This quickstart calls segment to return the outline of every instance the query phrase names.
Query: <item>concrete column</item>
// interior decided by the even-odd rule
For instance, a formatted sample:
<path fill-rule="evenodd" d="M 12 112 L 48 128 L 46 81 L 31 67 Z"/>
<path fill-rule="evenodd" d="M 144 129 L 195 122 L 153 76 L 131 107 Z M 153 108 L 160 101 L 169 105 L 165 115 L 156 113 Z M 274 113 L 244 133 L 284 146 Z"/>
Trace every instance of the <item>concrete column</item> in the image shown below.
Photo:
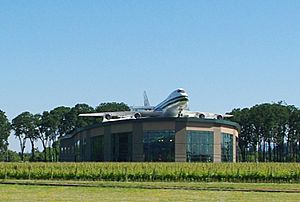
<path fill-rule="evenodd" d="M 91 132 L 91 130 L 88 130 L 86 136 L 86 161 L 91 161 L 91 143 L 90 139 L 91 140 L 90 136 Z"/>
<path fill-rule="evenodd" d="M 105 126 L 104 131 L 104 161 L 112 161 L 112 144 L 111 140 L 112 142 L 111 131 L 111 126 Z"/>
<path fill-rule="evenodd" d="M 237 142 L 236 141 L 238 136 L 238 132 L 236 131 L 234 131 L 233 135 L 232 139 L 233 137 L 233 162 L 236 162 L 236 156 L 237 152 L 236 149 L 237 151 L 236 145 L 237 147 Z"/>
<path fill-rule="evenodd" d="M 186 146 L 187 148 L 186 141 L 186 122 L 176 122 L 175 129 L 175 162 L 185 162 L 187 161 L 186 156 Z"/>
<path fill-rule="evenodd" d="M 214 130 L 214 162 L 221 162 L 221 128 L 217 127 L 215 127 Z"/>
<path fill-rule="evenodd" d="M 176 132 L 175 137 L 175 162 L 186 162 L 186 131 L 185 129 L 179 130 L 181 131 Z"/>
<path fill-rule="evenodd" d="M 143 133 L 143 126 L 141 122 L 138 122 L 133 124 L 132 141 L 132 161 L 136 162 L 140 162 L 144 161 L 143 141 L 144 134 Z"/>

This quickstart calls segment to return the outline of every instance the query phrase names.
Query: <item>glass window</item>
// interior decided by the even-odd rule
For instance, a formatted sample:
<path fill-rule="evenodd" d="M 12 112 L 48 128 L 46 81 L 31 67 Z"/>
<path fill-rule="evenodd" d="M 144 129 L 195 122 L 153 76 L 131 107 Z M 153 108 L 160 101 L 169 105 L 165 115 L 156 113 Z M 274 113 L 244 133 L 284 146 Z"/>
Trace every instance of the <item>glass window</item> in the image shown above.
<path fill-rule="evenodd" d="M 81 157 L 80 153 L 80 149 L 81 143 L 80 145 L 80 140 L 77 140 L 75 143 L 75 161 L 80 161 Z"/>
<path fill-rule="evenodd" d="M 214 137 L 214 133 L 209 131 L 188 131 L 187 134 L 187 161 L 190 162 L 212 162 L 213 160 L 213 153 Z"/>
<path fill-rule="evenodd" d="M 144 132 L 144 138 L 143 142 L 144 146 L 144 160 L 147 161 L 153 162 L 154 161 L 162 161 L 166 162 L 175 161 L 175 131 L 173 130 L 165 130 L 163 131 L 148 131 Z"/>
<path fill-rule="evenodd" d="M 232 162 L 233 160 L 233 136 L 232 134 L 222 133 L 221 136 L 221 161 L 224 162 Z"/>
<path fill-rule="evenodd" d="M 112 135 L 112 144 L 113 161 L 122 162 L 128 162 L 132 160 L 132 134 L 130 133 L 116 133 Z"/>
<path fill-rule="evenodd" d="M 87 155 L 86 157 L 87 153 L 86 149 L 87 150 L 86 144 L 87 146 L 86 138 L 83 138 L 82 141 L 82 146 L 81 144 L 82 149 L 81 147 L 82 151 L 82 155 L 81 153 L 82 159 L 80 160 L 85 161 L 87 159 Z"/>
<path fill-rule="evenodd" d="M 104 140 L 103 142 L 104 136 L 102 136 L 104 135 L 100 136 L 91 137 L 91 161 L 103 161 L 104 159 Z"/>

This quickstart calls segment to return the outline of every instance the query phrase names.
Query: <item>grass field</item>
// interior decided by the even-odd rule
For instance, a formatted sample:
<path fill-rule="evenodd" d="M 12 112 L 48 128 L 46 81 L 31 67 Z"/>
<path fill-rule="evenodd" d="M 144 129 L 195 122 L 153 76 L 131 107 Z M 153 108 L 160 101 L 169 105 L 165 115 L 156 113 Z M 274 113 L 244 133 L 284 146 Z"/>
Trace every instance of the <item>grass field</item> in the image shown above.
<path fill-rule="evenodd" d="M 151 183 L 133 182 L 94 182 L 84 181 L 80 182 L 76 181 L 72 182 L 68 181 L 2 181 L 2 183 L 18 183 L 16 184 L 0 184 L 0 201 L 269 201 L 300 201 L 300 185 L 296 184 L 270 184 L 248 183 L 189 183 L 155 182 Z M 50 186 L 46 186 L 47 183 L 53 184 Z M 299 193 L 287 193 L 290 191 Z M 66 186 L 59 186 L 61 185 L 68 185 Z M 22 183 L 27 185 L 21 185 Z M 52 185 L 57 184 L 58 186 Z"/>
<path fill-rule="evenodd" d="M 183 163 L 0 163 L 0 201 L 300 201 L 300 164 L 292 163 Z"/>

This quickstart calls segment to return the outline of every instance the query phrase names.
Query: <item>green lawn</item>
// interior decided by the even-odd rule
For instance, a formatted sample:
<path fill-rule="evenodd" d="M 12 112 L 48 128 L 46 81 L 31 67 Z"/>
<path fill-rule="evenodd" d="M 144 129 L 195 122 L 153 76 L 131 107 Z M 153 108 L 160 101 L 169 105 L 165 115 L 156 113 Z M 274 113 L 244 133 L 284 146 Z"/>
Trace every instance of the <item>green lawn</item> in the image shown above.
<path fill-rule="evenodd" d="M 38 183 L 46 183 L 46 181 L 19 181 L 22 183 L 33 183 L 32 185 L 6 184 L 0 184 L 0 201 L 175 201 L 253 201 L 300 201 L 300 193 L 272 192 L 257 192 L 257 190 L 265 190 L 300 191 L 300 186 L 296 184 L 253 184 L 225 183 L 152 183 L 133 183 L 125 182 L 121 183 L 107 182 L 77 182 L 77 186 L 43 186 Z M 70 185 L 72 182 L 61 181 L 57 182 L 49 181 L 47 182 Z M 184 190 L 184 188 L 192 189 L 193 188 L 202 188 L 208 190 Z M 216 188 L 224 189 L 228 189 L 233 191 L 215 191 Z M 248 189 L 248 191 L 241 191 L 240 188 Z M 175 187 L 182 187 L 179 189 L 172 189 Z M 160 189 L 156 189 L 155 187 L 160 187 Z M 145 188 L 137 188 L 143 186 Z M 86 187 L 91 185 L 93 187 Z M 149 188 L 148 190 L 145 186 Z"/>

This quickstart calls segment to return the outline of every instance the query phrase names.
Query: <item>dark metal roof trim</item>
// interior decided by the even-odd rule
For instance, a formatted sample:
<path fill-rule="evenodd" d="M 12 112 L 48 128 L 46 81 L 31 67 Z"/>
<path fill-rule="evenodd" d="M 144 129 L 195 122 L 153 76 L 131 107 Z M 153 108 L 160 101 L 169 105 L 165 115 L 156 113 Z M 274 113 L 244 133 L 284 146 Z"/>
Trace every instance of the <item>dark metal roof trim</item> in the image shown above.
<path fill-rule="evenodd" d="M 90 126 L 85 127 L 76 129 L 75 131 L 62 137 L 59 138 L 62 139 L 66 139 L 71 138 L 75 135 L 83 131 L 96 128 L 101 127 L 109 126 L 119 124 L 125 124 L 132 123 L 147 122 L 174 121 L 178 122 L 195 123 L 200 123 L 218 125 L 222 125 L 232 127 L 240 131 L 240 126 L 238 123 L 226 120 L 220 119 L 209 119 L 191 118 L 185 117 L 181 118 L 173 117 L 156 117 L 154 118 L 150 118 L 130 119 L 113 121 L 103 122 L 94 124 Z"/>

